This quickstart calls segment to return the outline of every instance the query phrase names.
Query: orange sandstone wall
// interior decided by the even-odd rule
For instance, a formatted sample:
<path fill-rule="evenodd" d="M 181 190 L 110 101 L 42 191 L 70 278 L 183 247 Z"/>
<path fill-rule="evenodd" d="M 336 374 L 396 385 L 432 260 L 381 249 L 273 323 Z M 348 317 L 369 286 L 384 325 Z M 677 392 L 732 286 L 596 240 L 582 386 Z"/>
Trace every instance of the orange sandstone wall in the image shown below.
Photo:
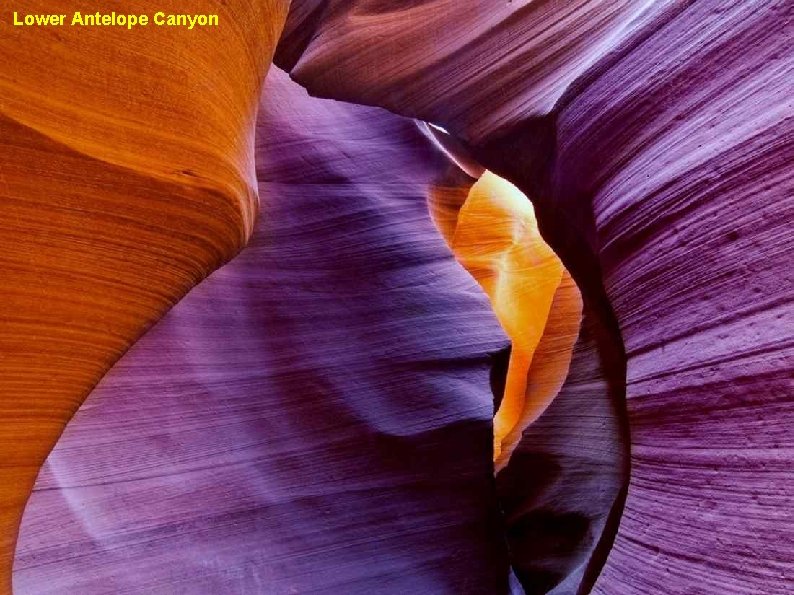
<path fill-rule="evenodd" d="M 253 159 L 254 122 L 260 87 L 286 15 L 287 0 L 213 2 L 193 0 L 191 11 L 219 14 L 217 29 L 161 28 L 14 27 L 11 8 L 0 9 L 0 211 L 0 541 L 0 592 L 9 594 L 11 562 L 20 515 L 39 468 L 71 415 L 113 362 L 186 291 L 241 249 L 252 229 L 257 200 Z M 65 13 L 108 10 L 104 2 L 22 1 L 12 9 L 29 13 Z M 148 2 L 126 0 L 113 7 L 117 12 L 144 13 L 153 10 Z M 162 0 L 158 10 L 180 12 L 176 0 Z"/>

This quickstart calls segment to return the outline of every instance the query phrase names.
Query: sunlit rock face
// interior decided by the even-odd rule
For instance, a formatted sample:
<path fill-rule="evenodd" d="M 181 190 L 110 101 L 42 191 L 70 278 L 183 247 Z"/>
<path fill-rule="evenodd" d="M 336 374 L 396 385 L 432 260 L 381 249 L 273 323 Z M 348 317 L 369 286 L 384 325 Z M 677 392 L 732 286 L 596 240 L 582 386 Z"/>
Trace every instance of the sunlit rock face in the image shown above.
<path fill-rule="evenodd" d="M 430 207 L 438 227 L 457 259 L 478 282 L 488 297 L 496 316 L 512 343 L 500 401 L 494 416 L 494 462 L 496 471 L 503 469 L 527 426 L 539 417 L 560 389 L 567 375 L 573 348 L 578 335 L 582 306 L 579 291 L 556 255 L 540 236 L 531 202 L 516 187 L 490 172 L 484 172 L 455 210 L 445 194 L 432 193 Z"/>
<path fill-rule="evenodd" d="M 468 143 L 481 164 L 517 184 L 534 201 L 541 231 L 580 285 L 587 307 L 611 336 L 605 348 L 613 373 L 620 369 L 621 342 L 625 346 L 627 413 L 631 427 L 632 477 L 617 539 L 595 588 L 598 593 L 783 593 L 791 579 L 791 494 L 794 488 L 784 432 L 792 423 L 790 368 L 792 363 L 791 274 L 794 132 L 790 2 L 732 3 L 704 0 L 692 2 L 620 3 L 515 2 L 484 12 L 479 3 L 423 2 L 394 7 L 372 2 L 295 3 L 277 58 L 314 93 L 380 105 L 439 124 Z M 536 66 L 517 80 L 508 60 L 518 55 Z M 442 34 L 413 36 L 433 23 Z M 345 76 L 328 66 L 338 56 Z M 566 14 L 591 15 L 576 23 Z"/>
<path fill-rule="evenodd" d="M 466 193 L 473 180 L 458 170 L 413 122 L 380 110 L 313 99 L 281 73 L 270 72 L 259 115 L 257 150 L 262 209 L 251 244 L 234 260 L 197 287 L 121 359 L 92 394 L 48 460 L 26 512 L 15 568 L 16 593 L 184 592 L 189 593 L 506 593 L 508 562 L 493 477 L 491 355 L 508 344 L 483 292 L 454 258 L 431 221 L 426 202 L 430 192 Z"/>
<path fill-rule="evenodd" d="M 504 365 L 496 365 L 493 374 L 503 382 L 494 386 L 498 410 L 495 416 L 495 467 L 512 568 L 527 593 L 588 591 L 599 572 L 620 512 L 621 494 L 627 475 L 618 397 L 622 394 L 623 377 L 607 376 L 614 363 L 601 361 L 607 352 L 598 346 L 610 337 L 590 314 L 580 332 L 582 305 L 580 291 L 549 247 L 541 240 L 530 201 L 515 186 L 486 171 L 467 194 L 431 192 L 430 209 L 438 228 L 462 265 L 478 280 L 491 302 L 498 319 L 511 340 L 511 350 Z M 454 152 L 447 137 L 443 143 Z"/>
<path fill-rule="evenodd" d="M 286 2 L 267 0 L 255 4 L 233 0 L 220 9 L 229 26 L 213 36 L 189 35 L 176 28 L 130 34 L 124 29 L 23 28 L 10 26 L 10 11 L 4 6 L 0 54 L 0 281 L 0 592 L 9 593 L 13 547 L 22 510 L 40 465 L 71 415 L 113 362 L 189 288 L 240 250 L 251 230 L 256 206 L 253 159 L 253 120 L 261 82 L 286 14 Z M 59 0 L 24 2 L 30 12 L 70 12 L 75 3 Z M 114 9 L 144 9 L 146 2 L 115 2 Z M 105 9 L 104 3 L 86 2 L 82 10 Z M 201 0 L 193 4 L 197 9 L 217 4 Z M 177 6 L 177 1 L 164 0 L 163 9 Z"/>

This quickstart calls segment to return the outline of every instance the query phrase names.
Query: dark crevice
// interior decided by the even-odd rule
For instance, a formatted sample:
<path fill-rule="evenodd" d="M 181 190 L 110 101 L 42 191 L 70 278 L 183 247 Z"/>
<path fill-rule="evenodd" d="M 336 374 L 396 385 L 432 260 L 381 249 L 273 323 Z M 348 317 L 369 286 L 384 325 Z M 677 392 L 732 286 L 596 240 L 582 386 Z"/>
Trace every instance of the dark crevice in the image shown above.
<path fill-rule="evenodd" d="M 466 147 L 482 165 L 513 183 L 532 200 L 541 234 L 560 258 L 580 288 L 586 312 L 593 323 L 592 338 L 597 348 L 601 372 L 608 385 L 608 395 L 618 428 L 615 441 L 623 452 L 619 470 L 621 486 L 612 505 L 602 532 L 590 554 L 577 593 L 589 593 L 598 577 L 614 542 L 624 507 L 630 474 L 630 439 L 626 400 L 626 357 L 618 323 L 604 287 L 596 230 L 592 209 L 592 196 L 577 186 L 578 180 L 570 180 L 558 162 L 557 147 L 557 117 L 553 114 L 547 117 L 529 120 L 506 134 L 476 147 Z M 530 575 L 520 569 L 521 550 L 510 544 L 516 573 L 527 593 L 548 592 L 551 574 L 541 569 Z M 559 582 L 566 577 L 558 576 Z"/>
<path fill-rule="evenodd" d="M 514 572 L 526 593 L 589 593 L 599 576 L 617 534 L 626 497 L 629 477 L 629 430 L 625 399 L 626 360 L 620 331 L 603 285 L 591 200 L 575 192 L 577 183 L 557 178 L 556 116 L 531 121 L 503 137 L 476 148 L 442 131 L 432 133 L 456 162 L 477 164 L 512 182 L 532 200 L 541 234 L 560 258 L 582 291 L 586 319 L 577 349 L 594 351 L 596 362 L 572 361 L 572 374 L 577 366 L 597 366 L 591 372 L 604 383 L 597 403 L 589 402 L 574 403 L 575 408 L 606 417 L 611 433 L 603 431 L 600 438 L 611 440 L 609 446 L 616 451 L 611 469 L 591 468 L 590 478 L 576 479 L 583 463 L 555 442 L 556 435 L 543 436 L 543 431 L 567 430 L 577 413 L 563 410 L 570 402 L 547 412 L 524 435 L 508 466 L 497 476 L 497 488 L 505 517 L 506 537 Z M 510 355 L 510 347 L 493 354 L 490 382 L 495 412 L 501 404 Z M 594 505 L 586 491 L 590 481 L 607 481 L 609 494 Z M 582 399 L 574 393 L 564 399 Z"/>
<path fill-rule="evenodd" d="M 494 409 L 494 415 L 501 405 L 506 383 L 507 374 L 512 348 L 510 345 L 492 354 L 491 359 L 490 386 L 493 397 Z"/>

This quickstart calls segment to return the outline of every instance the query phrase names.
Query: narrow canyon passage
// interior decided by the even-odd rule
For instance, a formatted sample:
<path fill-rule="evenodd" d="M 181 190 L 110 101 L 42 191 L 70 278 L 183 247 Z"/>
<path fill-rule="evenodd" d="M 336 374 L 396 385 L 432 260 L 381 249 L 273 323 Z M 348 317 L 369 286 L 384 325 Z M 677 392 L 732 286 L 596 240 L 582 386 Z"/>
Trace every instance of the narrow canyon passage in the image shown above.
<path fill-rule="evenodd" d="M 574 284 L 539 237 L 528 199 L 491 173 L 471 179 L 412 122 L 376 109 L 314 99 L 276 70 L 267 79 L 259 115 L 258 172 L 263 209 L 254 237 L 238 258 L 199 285 L 123 357 L 94 391 L 48 459 L 25 515 L 15 568 L 18 592 L 105 592 L 106 586 L 134 590 L 145 573 L 152 588 L 256 591 L 264 580 L 274 593 L 328 586 L 347 592 L 370 592 L 387 577 L 395 589 L 418 588 L 431 592 L 506 592 L 509 563 L 525 583 L 580 583 L 621 487 L 621 448 L 611 435 L 616 412 L 604 414 L 604 432 L 575 421 L 603 414 L 610 393 L 593 364 L 592 331 L 579 335 L 582 304 Z M 509 446 L 495 464 L 502 472 L 494 484 L 492 356 L 514 340 L 499 324 L 521 330 L 524 316 L 536 321 L 531 366 L 521 361 L 523 381 L 500 401 L 515 400 L 511 430 L 498 437 Z M 489 263 L 499 263 L 508 254 L 502 293 L 487 290 Z M 521 443 L 521 433 L 537 418 L 558 428 Z M 585 530 L 562 523 L 538 527 L 534 519 L 550 515 L 580 518 Z M 536 491 L 545 485 L 558 492 L 552 513 Z M 232 573 L 225 578 L 200 561 L 209 553 Z M 598 495 L 578 504 L 577 484 Z M 541 415 L 561 387 L 562 402 Z M 389 163 L 375 175 L 364 163 Z M 454 219 L 454 229 L 437 217 L 441 210 Z M 526 542 L 550 544 L 527 554 Z M 496 315 L 486 296 L 501 296 Z M 348 544 L 360 538 L 367 555 Z M 573 356 L 573 379 L 565 381 Z M 322 553 L 340 546 L 338 557 Z M 304 560 L 283 566 L 278 559 Z M 557 469 L 538 469 L 539 460 Z M 550 546 L 564 541 L 569 551 Z"/>
<path fill-rule="evenodd" d="M 713 0 L 678 2 L 568 2 L 458 3 L 436 0 L 391 9 L 365 1 L 295 1 L 276 53 L 276 62 L 315 95 L 374 105 L 439 125 L 467 147 L 481 165 L 508 180 L 532 198 L 540 230 L 580 286 L 586 308 L 612 338 L 604 342 L 607 378 L 625 377 L 628 424 L 620 433 L 631 438 L 631 480 L 614 547 L 595 586 L 596 594 L 784 592 L 794 572 L 790 494 L 794 492 L 794 476 L 789 472 L 791 443 L 780 433 L 794 418 L 790 377 L 794 355 L 791 278 L 794 140 L 792 6 L 787 0 L 729 3 Z"/>
<path fill-rule="evenodd" d="M 655 0 L 195 0 L 190 9 L 207 15 L 207 26 L 117 26 L 119 14 L 178 14 L 177 0 L 115 2 L 111 26 L 26 19 L 15 25 L 12 16 L 104 12 L 101 0 L 27 0 L 0 10 L 0 334 L 0 595 L 153 593 L 223 594 L 634 595 L 785 595 L 794 579 L 794 478 L 792 474 L 794 249 L 794 6 L 791 1 Z"/>

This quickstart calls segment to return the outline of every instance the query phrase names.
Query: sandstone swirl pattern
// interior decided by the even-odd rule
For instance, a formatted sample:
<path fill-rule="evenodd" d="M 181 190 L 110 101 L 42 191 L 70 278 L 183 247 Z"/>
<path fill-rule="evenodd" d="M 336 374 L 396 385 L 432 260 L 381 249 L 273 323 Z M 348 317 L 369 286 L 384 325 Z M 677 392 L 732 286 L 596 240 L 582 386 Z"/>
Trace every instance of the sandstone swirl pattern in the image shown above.
<path fill-rule="evenodd" d="M 721 0 L 513 0 L 293 0 L 276 60 L 314 94 L 373 105 L 444 126 L 467 153 L 466 171 L 488 169 L 513 182 L 533 201 L 541 230 L 582 290 L 585 318 L 566 383 L 547 411 L 525 432 L 506 468 L 491 481 L 487 355 L 506 343 L 477 286 L 455 263 L 430 223 L 423 199 L 441 196 L 456 205 L 471 184 L 410 122 L 374 109 L 310 100 L 277 75 L 260 122 L 259 175 L 269 199 L 250 248 L 185 299 L 113 368 L 52 456 L 27 513 L 15 578 L 19 591 L 98 593 L 146 589 L 201 591 L 502 593 L 510 590 L 498 509 L 503 508 L 510 561 L 527 593 L 680 594 L 787 593 L 794 575 L 792 504 L 792 217 L 794 213 L 794 66 L 791 0 L 728 3 Z M 183 293 L 241 247 L 254 225 L 253 119 L 256 97 L 287 3 L 232 1 L 217 7 L 234 23 L 221 40 L 175 30 L 145 39 L 45 31 L 24 40 L 3 28 L 0 121 L 3 325 L 0 331 L 2 414 L 0 426 L 0 555 L 8 571 L 18 516 L 39 465 L 71 413 L 112 362 Z M 631 431 L 631 481 L 626 487 L 628 426 Z M 29 2 L 31 12 L 58 9 L 44 0 Z M 442 204 L 442 232 L 455 211 Z M 146 9 L 143 2 L 123 2 L 130 11 Z"/>
<path fill-rule="evenodd" d="M 472 187 L 465 200 L 455 213 L 445 195 L 437 192 L 431 195 L 430 209 L 441 232 L 457 259 L 478 282 L 488 297 L 495 314 L 510 340 L 511 347 L 504 385 L 494 417 L 494 462 L 497 473 L 504 468 L 527 426 L 540 416 L 559 391 L 567 375 L 581 320 L 582 304 L 578 290 L 557 256 L 540 236 L 531 203 L 516 187 L 490 172 L 485 172 Z"/>
<path fill-rule="evenodd" d="M 717 0 L 678 2 L 511 2 L 409 2 L 394 8 L 383 2 L 319 2 L 295 1 L 276 59 L 314 93 L 377 105 L 440 124 L 468 144 L 483 165 L 515 183 L 534 201 L 542 232 L 581 286 L 588 309 L 612 333 L 611 362 L 625 344 L 627 405 L 632 447 L 632 477 L 616 543 L 595 589 L 600 593 L 785 593 L 792 581 L 794 475 L 790 472 L 792 408 L 792 242 L 794 134 L 794 62 L 791 2 L 785 0 L 727 3 Z"/>
<path fill-rule="evenodd" d="M 121 359 L 92 394 L 51 455 L 25 514 L 14 581 L 18 593 L 312 593 L 504 593 L 507 588 L 508 565 L 492 473 L 490 355 L 507 344 L 484 294 L 457 262 L 432 224 L 426 202 L 431 191 L 466 192 L 473 181 L 455 167 L 413 122 L 376 109 L 313 99 L 283 74 L 272 70 L 265 84 L 256 147 L 263 208 L 250 244 L 231 262 L 193 290 Z"/>
<path fill-rule="evenodd" d="M 193 3 L 197 9 L 215 7 L 231 25 L 211 36 L 165 27 L 132 35 L 122 29 L 23 28 L 10 26 L 10 9 L 3 7 L 0 46 L 3 60 L 0 76 L 0 354 L 0 592 L 8 593 L 14 542 L 23 507 L 40 466 L 67 421 L 107 369 L 145 329 L 192 286 L 240 250 L 252 228 L 256 204 L 253 161 L 253 119 L 261 82 L 285 17 L 286 1 L 217 3 L 201 0 Z M 67 12 L 75 8 L 71 1 L 26 1 L 29 12 Z M 120 2 L 130 11 L 146 10 L 147 2 Z M 82 10 L 105 10 L 105 3 L 88 1 Z M 163 0 L 162 8 L 177 8 L 175 0 Z"/>

